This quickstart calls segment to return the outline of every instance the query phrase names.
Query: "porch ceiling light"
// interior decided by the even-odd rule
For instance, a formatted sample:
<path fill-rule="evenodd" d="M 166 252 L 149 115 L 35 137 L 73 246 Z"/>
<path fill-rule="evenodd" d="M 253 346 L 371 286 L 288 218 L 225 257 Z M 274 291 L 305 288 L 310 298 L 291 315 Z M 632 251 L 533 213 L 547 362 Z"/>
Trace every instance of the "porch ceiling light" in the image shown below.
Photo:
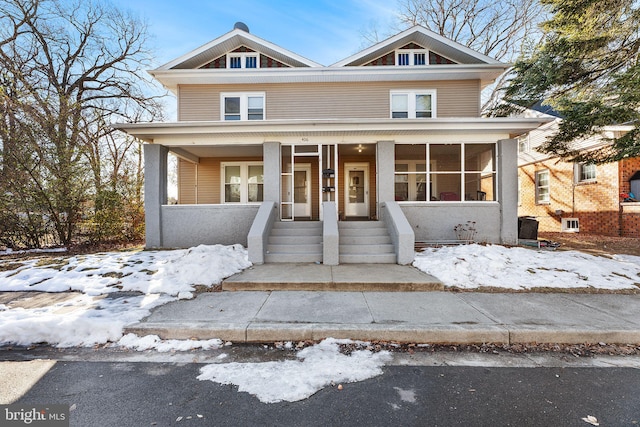
<path fill-rule="evenodd" d="M 362 152 L 364 148 L 361 144 L 358 144 L 358 146 L 356 148 L 359 153 L 363 153 Z"/>

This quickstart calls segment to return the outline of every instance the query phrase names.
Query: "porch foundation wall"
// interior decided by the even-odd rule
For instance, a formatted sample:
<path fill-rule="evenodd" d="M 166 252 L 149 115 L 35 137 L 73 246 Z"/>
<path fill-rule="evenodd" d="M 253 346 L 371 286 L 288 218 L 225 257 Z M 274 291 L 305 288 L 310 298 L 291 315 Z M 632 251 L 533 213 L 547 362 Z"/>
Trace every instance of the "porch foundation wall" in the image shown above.
<path fill-rule="evenodd" d="M 239 244 L 248 247 L 247 237 L 260 205 L 244 205 L 240 206 L 220 205 L 165 205 L 161 207 L 162 248 L 186 248 L 204 244 L 210 245 L 215 244 L 221 244 L 226 245 Z"/>
<path fill-rule="evenodd" d="M 414 232 L 416 241 L 433 241 L 456 240 L 457 238 L 454 228 L 459 224 L 463 225 L 470 221 L 475 221 L 475 227 L 477 231 L 474 241 L 479 242 L 500 244 L 501 225 L 500 221 L 501 215 L 500 205 L 496 203 L 487 204 L 481 203 L 471 205 L 467 204 L 448 203 L 441 206 L 421 206 L 401 205 L 401 208 Z"/>

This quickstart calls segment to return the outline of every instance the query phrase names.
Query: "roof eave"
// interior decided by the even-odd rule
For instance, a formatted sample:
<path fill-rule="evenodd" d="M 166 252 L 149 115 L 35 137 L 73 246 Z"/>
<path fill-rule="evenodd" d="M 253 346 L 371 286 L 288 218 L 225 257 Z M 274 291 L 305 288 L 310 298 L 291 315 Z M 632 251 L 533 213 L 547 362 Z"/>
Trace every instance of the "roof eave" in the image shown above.
<path fill-rule="evenodd" d="M 436 65 L 420 67 L 400 67 L 390 66 L 368 67 L 332 67 L 310 68 L 272 68 L 245 70 L 208 69 L 190 70 L 177 69 L 169 70 L 158 69 L 149 71 L 151 75 L 163 84 L 166 88 L 175 92 L 179 84 L 246 84 L 279 83 L 356 82 L 377 81 L 455 80 L 474 79 L 481 80 L 483 86 L 491 83 L 509 68 L 509 64 L 455 64 L 451 65 Z"/>
<path fill-rule="evenodd" d="M 374 59 L 385 52 L 399 47 L 410 39 L 418 32 L 425 37 L 432 40 L 437 44 L 448 46 L 464 55 L 475 59 L 478 63 L 493 64 L 502 64 L 502 63 L 488 56 L 475 51 L 461 44 L 446 38 L 420 25 L 416 25 L 408 29 L 351 56 L 335 63 L 330 66 L 335 67 L 342 67 L 350 64 L 362 62 L 363 58 Z"/>
<path fill-rule="evenodd" d="M 483 132 L 497 131 L 512 134 L 520 134 L 535 129 L 549 120 L 541 118 L 436 118 L 423 120 L 407 119 L 356 119 L 300 120 L 271 120 L 239 123 L 235 122 L 209 122 L 205 121 L 193 122 L 137 123 L 117 123 L 112 126 L 144 141 L 151 142 L 158 136 L 181 135 L 226 135 L 266 136 L 271 137 L 296 135 L 302 133 L 313 135 L 341 132 L 366 135 L 392 135 L 397 132 L 410 133 L 424 136 L 426 132 Z"/>
<path fill-rule="evenodd" d="M 322 67 L 322 65 L 281 47 L 273 43 L 258 37 L 239 29 L 235 29 L 227 33 L 159 67 L 157 70 L 171 70 L 192 59 L 215 48 L 215 47 L 235 38 L 238 40 L 237 45 L 247 44 L 254 48 L 261 47 L 266 50 L 265 54 L 271 52 L 275 52 L 282 60 L 283 57 L 290 58 L 296 65 L 310 67 Z M 199 67 L 205 64 L 204 63 L 199 63 Z M 219 52 L 219 54 L 224 54 L 224 52 Z M 285 60 L 282 62 L 289 62 Z"/>

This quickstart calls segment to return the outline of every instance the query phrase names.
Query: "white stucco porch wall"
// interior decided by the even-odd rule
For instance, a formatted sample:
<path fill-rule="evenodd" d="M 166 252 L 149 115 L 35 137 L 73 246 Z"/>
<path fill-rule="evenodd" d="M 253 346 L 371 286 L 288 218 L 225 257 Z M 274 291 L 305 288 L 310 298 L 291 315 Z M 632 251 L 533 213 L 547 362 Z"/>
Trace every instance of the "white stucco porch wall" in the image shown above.
<path fill-rule="evenodd" d="M 468 221 L 475 221 L 477 232 L 475 242 L 501 243 L 501 219 L 499 202 L 493 203 L 475 203 L 471 204 L 455 203 L 420 205 L 412 205 L 402 204 L 401 208 L 414 232 L 416 241 L 432 241 L 453 240 L 457 239 L 454 229 L 457 224 L 464 224 Z"/>
<path fill-rule="evenodd" d="M 162 247 L 169 248 L 186 248 L 203 244 L 221 244 L 225 245 L 240 244 L 246 247 L 248 234 L 255 217 L 259 209 L 259 205 L 163 205 L 161 209 Z"/>

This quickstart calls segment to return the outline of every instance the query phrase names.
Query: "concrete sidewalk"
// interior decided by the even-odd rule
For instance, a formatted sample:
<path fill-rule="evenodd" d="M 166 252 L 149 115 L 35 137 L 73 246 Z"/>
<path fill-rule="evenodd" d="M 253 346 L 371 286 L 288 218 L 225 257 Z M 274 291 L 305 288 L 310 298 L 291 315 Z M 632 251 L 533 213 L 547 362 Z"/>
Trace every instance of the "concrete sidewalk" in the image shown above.
<path fill-rule="evenodd" d="M 401 342 L 462 344 L 469 343 L 568 343 L 640 343 L 640 295 L 507 293 L 394 292 L 250 291 L 203 293 L 191 300 L 181 300 L 159 307 L 148 318 L 126 330 L 140 335 L 156 334 L 165 339 L 218 338 L 235 342 L 260 342 L 318 340 L 329 337 L 371 341 L 378 340 Z"/>

